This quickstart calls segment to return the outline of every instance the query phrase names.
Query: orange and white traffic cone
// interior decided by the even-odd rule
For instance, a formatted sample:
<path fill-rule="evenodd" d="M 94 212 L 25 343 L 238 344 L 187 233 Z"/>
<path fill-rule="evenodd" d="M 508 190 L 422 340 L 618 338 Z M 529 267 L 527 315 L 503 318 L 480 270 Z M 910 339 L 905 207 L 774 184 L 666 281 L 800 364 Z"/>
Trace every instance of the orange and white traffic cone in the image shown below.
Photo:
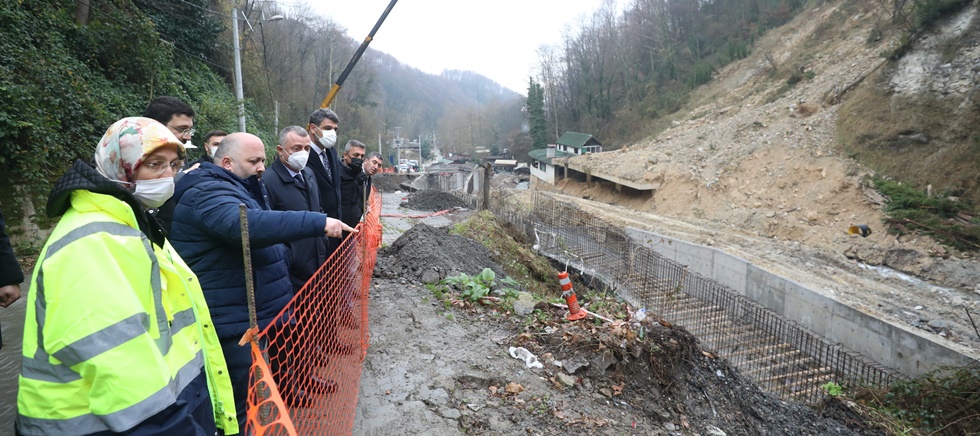
<path fill-rule="evenodd" d="M 562 296 L 566 301 L 569 311 L 569 313 L 566 318 L 568 320 L 578 320 L 583 318 L 587 315 L 586 311 L 580 309 L 580 307 L 577 301 L 577 297 L 572 287 L 567 271 L 558 272 L 558 277 L 562 292 Z"/>

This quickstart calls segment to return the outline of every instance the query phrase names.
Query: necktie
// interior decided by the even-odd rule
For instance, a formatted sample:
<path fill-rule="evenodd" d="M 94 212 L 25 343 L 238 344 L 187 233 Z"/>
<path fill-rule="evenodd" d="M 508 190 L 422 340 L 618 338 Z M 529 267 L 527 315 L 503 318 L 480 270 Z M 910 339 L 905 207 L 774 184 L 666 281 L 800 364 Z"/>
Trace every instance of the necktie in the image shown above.
<path fill-rule="evenodd" d="M 326 154 L 327 152 L 328 151 L 325 150 L 321 151 L 321 159 L 328 179 L 332 179 L 332 177 L 331 166 Z"/>
<path fill-rule="evenodd" d="M 294 178 L 296 182 L 302 186 L 305 186 L 304 178 L 303 178 L 302 174 L 298 173 L 292 178 Z"/>

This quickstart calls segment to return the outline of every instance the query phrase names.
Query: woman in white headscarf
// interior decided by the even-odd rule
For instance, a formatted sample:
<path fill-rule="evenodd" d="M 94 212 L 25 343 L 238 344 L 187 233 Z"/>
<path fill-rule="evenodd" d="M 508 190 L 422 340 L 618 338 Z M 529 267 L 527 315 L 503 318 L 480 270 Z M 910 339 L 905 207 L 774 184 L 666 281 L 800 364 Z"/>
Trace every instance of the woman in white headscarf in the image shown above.
<path fill-rule="evenodd" d="M 169 244 L 157 222 L 145 212 L 147 208 L 158 207 L 173 194 L 173 175 L 182 166 L 184 147 L 168 128 L 151 119 L 134 117 L 120 120 L 113 124 L 98 143 L 94 156 L 95 166 L 78 159 L 56 184 L 46 205 L 49 217 L 63 216 L 42 250 L 33 274 L 26 312 L 16 428 L 18 434 L 139 434 L 214 435 L 219 427 L 227 434 L 238 433 L 235 408 L 223 355 L 198 280 Z"/>

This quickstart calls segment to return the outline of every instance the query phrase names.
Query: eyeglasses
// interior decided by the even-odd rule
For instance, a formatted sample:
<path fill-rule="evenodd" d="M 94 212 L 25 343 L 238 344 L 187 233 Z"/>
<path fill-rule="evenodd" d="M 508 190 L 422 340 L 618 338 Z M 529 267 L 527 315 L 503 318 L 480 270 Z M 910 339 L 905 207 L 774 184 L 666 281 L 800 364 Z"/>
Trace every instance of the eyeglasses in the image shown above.
<path fill-rule="evenodd" d="M 183 164 L 182 160 L 177 160 L 170 162 L 160 159 L 153 159 L 140 163 L 140 167 L 146 168 L 148 170 L 153 174 L 157 175 L 164 174 L 169 169 L 175 174 L 179 171 Z"/>
<path fill-rule="evenodd" d="M 168 125 L 166 126 L 169 128 L 173 131 L 179 136 L 187 135 L 188 136 L 193 136 L 193 135 L 196 131 L 197 130 L 192 127 L 186 128 L 181 128 Z"/>

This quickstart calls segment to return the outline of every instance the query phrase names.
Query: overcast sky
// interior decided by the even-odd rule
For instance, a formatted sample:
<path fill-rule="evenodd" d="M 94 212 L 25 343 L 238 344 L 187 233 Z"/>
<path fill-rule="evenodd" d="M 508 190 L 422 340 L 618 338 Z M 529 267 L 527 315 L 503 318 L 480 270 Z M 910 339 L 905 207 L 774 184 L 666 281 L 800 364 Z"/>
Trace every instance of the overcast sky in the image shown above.
<path fill-rule="evenodd" d="M 576 29 L 575 22 L 584 17 L 590 17 L 604 0 L 402 0 L 397 2 L 371 43 L 370 48 L 388 53 L 403 63 L 432 74 L 438 74 L 447 69 L 474 71 L 522 94 L 526 94 L 528 78 L 537 62 L 537 50 L 540 45 L 559 43 L 566 29 Z M 391 0 L 356 0 L 343 2 L 334 0 L 306 0 L 316 11 L 345 27 L 352 38 L 363 42 Z"/>

